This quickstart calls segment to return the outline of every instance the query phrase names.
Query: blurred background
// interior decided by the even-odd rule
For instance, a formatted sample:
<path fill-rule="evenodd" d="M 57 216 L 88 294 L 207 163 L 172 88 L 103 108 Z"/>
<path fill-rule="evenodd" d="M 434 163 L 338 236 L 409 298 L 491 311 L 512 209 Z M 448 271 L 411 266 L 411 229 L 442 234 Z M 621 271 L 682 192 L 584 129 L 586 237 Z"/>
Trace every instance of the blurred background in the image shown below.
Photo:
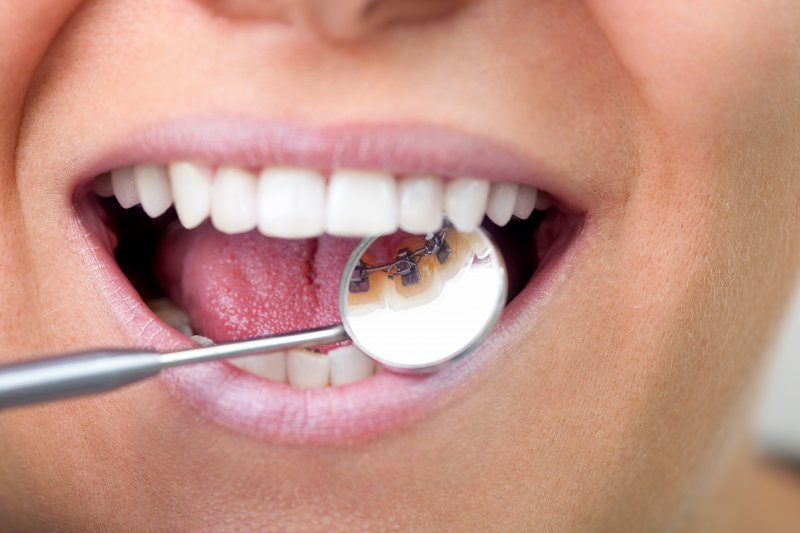
<path fill-rule="evenodd" d="M 789 458 L 800 464 L 800 286 L 795 292 L 792 305 L 775 348 L 774 358 L 766 376 L 767 380 L 762 396 L 757 421 L 757 432 L 759 443 L 765 451 Z"/>

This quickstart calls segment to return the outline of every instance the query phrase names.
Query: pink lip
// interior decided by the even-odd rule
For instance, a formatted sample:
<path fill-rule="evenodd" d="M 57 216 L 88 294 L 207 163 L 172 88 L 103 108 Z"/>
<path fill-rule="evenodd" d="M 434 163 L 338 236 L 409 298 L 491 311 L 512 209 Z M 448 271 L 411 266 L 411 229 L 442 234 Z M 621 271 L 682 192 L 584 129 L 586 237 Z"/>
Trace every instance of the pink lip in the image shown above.
<path fill-rule="evenodd" d="M 546 302 L 569 270 L 580 235 L 580 224 L 563 231 L 527 287 L 509 305 L 495 330 L 476 352 L 432 376 L 410 376 L 381 372 L 369 379 L 344 387 L 301 391 L 287 385 L 271 383 L 241 371 L 226 363 L 210 363 L 173 369 L 162 373 L 160 381 L 175 398 L 220 424 L 246 434 L 292 444 L 338 444 L 358 441 L 411 424 L 461 392 L 483 367 L 504 353 L 521 330 L 530 328 Z M 566 210 L 584 212 L 577 194 L 558 181 L 536 170 L 526 159 L 489 142 L 439 128 L 419 126 L 350 126 L 311 130 L 292 125 L 236 119 L 211 120 L 193 119 L 146 129 L 121 146 L 115 146 L 84 166 L 87 170 L 73 180 L 76 189 L 96 175 L 114 168 L 142 162 L 163 162 L 190 159 L 255 167 L 280 164 L 328 169 L 339 167 L 388 169 L 396 173 L 426 173 L 450 176 L 468 175 L 494 180 L 528 183 L 550 192 Z M 120 270 L 103 239 L 102 225 L 86 196 L 78 195 L 76 223 L 71 230 L 101 296 L 130 337 L 129 344 L 165 351 L 188 347 L 193 343 L 161 322 L 146 306 Z"/>

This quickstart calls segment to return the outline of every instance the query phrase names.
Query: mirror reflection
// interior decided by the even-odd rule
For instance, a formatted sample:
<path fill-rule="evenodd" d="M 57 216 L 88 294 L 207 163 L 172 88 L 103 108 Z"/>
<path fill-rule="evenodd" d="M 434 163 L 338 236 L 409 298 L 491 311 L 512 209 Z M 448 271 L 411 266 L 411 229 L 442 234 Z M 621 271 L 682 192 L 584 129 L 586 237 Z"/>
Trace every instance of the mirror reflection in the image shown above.
<path fill-rule="evenodd" d="M 347 285 L 342 286 L 343 319 L 352 339 L 369 355 L 393 369 L 406 370 L 430 370 L 470 351 L 487 334 L 498 318 L 506 300 L 507 280 L 502 257 L 486 233 L 482 229 L 469 233 L 460 233 L 448 225 L 437 233 L 419 236 L 401 232 L 377 238 L 363 245 L 354 256 Z"/>

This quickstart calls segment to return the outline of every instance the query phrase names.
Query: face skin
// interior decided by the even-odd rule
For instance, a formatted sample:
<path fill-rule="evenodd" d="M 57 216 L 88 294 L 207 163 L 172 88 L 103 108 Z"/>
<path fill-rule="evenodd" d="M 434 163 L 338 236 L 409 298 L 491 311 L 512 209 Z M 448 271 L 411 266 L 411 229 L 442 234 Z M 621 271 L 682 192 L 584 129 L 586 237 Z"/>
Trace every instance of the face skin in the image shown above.
<path fill-rule="evenodd" d="M 633 0 L 544 1 L 504 0 L 440 1 L 292 0 L 32 1 L 20 4 L 8 1 L 0 13 L 0 33 L 11 46 L 0 47 L 0 280 L 0 361 L 140 341 L 126 333 L 94 296 L 86 265 L 69 237 L 74 228 L 70 187 L 82 161 L 142 127 L 169 118 L 200 114 L 298 120 L 315 127 L 351 121 L 434 124 L 482 135 L 544 162 L 592 200 L 573 265 L 534 323 L 520 331 L 514 348 L 481 372 L 465 393 L 411 426 L 350 446 L 290 446 L 248 437 L 221 427 L 175 401 L 154 381 L 107 396 L 0 413 L 0 529 L 19 530 L 277 530 L 609 530 L 736 529 L 759 514 L 747 505 L 716 507 L 727 496 L 757 503 L 748 452 L 749 412 L 765 350 L 794 280 L 800 258 L 800 185 L 797 147 L 800 140 L 800 6 L 795 0 L 638 2 Z"/>

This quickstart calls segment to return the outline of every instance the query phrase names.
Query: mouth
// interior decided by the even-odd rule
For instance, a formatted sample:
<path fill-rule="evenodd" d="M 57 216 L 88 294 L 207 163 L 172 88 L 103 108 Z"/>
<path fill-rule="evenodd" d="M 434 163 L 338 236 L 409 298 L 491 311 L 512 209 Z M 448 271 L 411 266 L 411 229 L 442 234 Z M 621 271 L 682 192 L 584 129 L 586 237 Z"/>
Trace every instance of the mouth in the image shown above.
<path fill-rule="evenodd" d="M 460 233 L 484 226 L 499 246 L 509 271 L 509 300 L 495 332 L 470 356 L 433 375 L 399 375 L 380 367 L 351 344 L 266 354 L 173 369 L 162 373 L 161 382 L 174 397 L 220 424 L 249 435 L 298 444 L 354 442 L 404 427 L 434 411 L 503 354 L 514 329 L 531 323 L 569 264 L 567 259 L 583 225 L 584 212 L 557 183 L 523 158 L 485 140 L 433 128 L 353 127 L 311 131 L 296 128 L 220 127 L 220 123 L 192 121 L 146 130 L 126 145 L 108 151 L 75 180 L 72 197 L 82 236 L 81 242 L 109 308 L 131 338 L 120 342 L 165 351 L 338 324 L 338 286 L 346 262 L 362 237 L 402 232 L 422 235 L 439 230 L 445 215 Z M 436 286 L 416 288 L 432 299 Z"/>

